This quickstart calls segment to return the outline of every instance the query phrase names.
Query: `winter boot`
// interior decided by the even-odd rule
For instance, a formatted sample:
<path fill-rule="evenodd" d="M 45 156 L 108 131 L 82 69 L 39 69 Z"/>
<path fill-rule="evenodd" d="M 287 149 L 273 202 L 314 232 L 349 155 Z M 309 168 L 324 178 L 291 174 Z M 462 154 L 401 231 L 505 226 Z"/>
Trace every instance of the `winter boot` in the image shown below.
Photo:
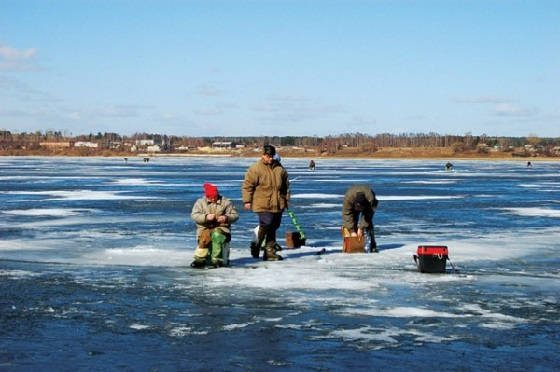
<path fill-rule="evenodd" d="M 277 254 L 275 248 L 276 242 L 267 242 L 264 253 L 263 258 L 264 261 L 278 261 L 283 260 L 283 257 Z"/>
<path fill-rule="evenodd" d="M 190 265 L 192 268 L 201 269 L 205 267 L 205 261 L 203 261 L 195 259 Z"/>
<path fill-rule="evenodd" d="M 250 244 L 251 256 L 254 258 L 258 259 L 260 254 L 260 248 L 257 244 L 256 242 L 252 241 Z"/>
<path fill-rule="evenodd" d="M 257 235 L 257 239 L 251 243 L 251 254 L 253 258 L 259 258 L 261 247 L 265 241 L 266 239 L 266 229 L 263 228 L 259 226 L 258 228 Z"/>
<path fill-rule="evenodd" d="M 372 226 L 369 230 L 368 228 L 369 239 L 370 243 L 369 250 L 370 253 L 378 253 L 377 246 L 373 229 L 373 227 Z"/>

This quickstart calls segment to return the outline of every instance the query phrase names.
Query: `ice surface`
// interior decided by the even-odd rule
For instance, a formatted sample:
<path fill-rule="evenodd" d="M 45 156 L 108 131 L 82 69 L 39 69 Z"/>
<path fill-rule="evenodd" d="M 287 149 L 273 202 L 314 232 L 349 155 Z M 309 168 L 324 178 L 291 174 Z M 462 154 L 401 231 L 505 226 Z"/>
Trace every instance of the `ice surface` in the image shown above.
<path fill-rule="evenodd" d="M 242 208 L 240 187 L 245 170 L 255 159 L 155 159 L 144 165 L 140 159 L 95 159 L 3 158 L 0 184 L 0 281 L 3 297 L 4 326 L 11 334 L 0 346 L 15 369 L 42 366 L 56 358 L 67 362 L 86 355 L 85 367 L 94 357 L 104 369 L 114 368 L 117 353 L 123 369 L 205 369 L 207 352 L 216 344 L 235 348 L 235 362 L 218 358 L 216 369 L 241 370 L 281 364 L 295 370 L 328 369 L 433 368 L 496 370 L 513 360 L 520 370 L 530 370 L 536 365 L 550 371 L 556 366 L 560 270 L 558 261 L 560 181 L 557 162 L 543 162 L 529 172 L 523 162 L 455 161 L 455 172 L 445 172 L 442 161 L 318 159 L 316 172 L 307 171 L 308 159 L 282 159 L 293 181 L 290 205 L 307 237 L 305 247 L 281 250 L 285 261 L 269 262 L 253 259 L 248 251 L 258 216 Z M 202 183 L 213 182 L 236 206 L 241 218 L 233 225 L 231 267 L 209 270 L 190 269 L 196 244 L 195 227 L 189 216 L 194 201 L 203 194 Z M 369 183 L 381 200 L 374 219 L 379 254 L 342 254 L 340 206 L 346 189 L 354 183 Z M 444 274 L 419 274 L 413 258 L 419 245 L 448 245 L 450 261 Z M 284 245 L 284 232 L 296 230 L 286 213 L 276 237 Z M 470 358 L 467 365 L 454 362 L 459 350 Z M 154 364 L 133 364 L 153 354 Z"/>

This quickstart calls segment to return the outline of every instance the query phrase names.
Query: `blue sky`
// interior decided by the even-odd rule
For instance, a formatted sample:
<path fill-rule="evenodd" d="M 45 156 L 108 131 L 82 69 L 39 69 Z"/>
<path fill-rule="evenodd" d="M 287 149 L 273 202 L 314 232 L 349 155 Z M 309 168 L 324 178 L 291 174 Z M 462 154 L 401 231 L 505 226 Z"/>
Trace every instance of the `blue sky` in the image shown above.
<path fill-rule="evenodd" d="M 217 0 L 196 1 L 90 0 L 54 1 L 0 0 L 0 128 L 14 131 L 59 130 L 72 135 L 102 132 L 128 133 L 143 132 L 191 136 L 330 135 L 353 132 L 369 133 L 424 133 L 523 136 L 560 137 L 560 1 L 452 0 L 401 1 Z"/>

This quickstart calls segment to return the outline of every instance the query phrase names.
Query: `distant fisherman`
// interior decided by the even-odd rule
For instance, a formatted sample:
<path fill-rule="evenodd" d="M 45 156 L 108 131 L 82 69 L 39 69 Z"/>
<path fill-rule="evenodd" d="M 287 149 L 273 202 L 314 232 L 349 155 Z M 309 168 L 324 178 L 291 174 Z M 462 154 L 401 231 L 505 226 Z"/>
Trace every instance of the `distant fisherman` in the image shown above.
<path fill-rule="evenodd" d="M 260 159 L 249 167 L 246 173 L 242 187 L 242 197 L 245 209 L 250 210 L 258 214 L 259 222 L 256 249 L 252 249 L 251 253 L 254 258 L 258 258 L 260 253 L 259 250 L 263 241 L 266 241 L 263 260 L 275 261 L 282 260 L 282 256 L 277 255 L 276 232 L 281 223 L 282 214 L 284 209 L 288 208 L 289 192 L 289 187 L 288 174 L 279 161 L 274 159 L 276 152 L 275 147 L 271 145 L 265 145 Z"/>
<path fill-rule="evenodd" d="M 359 184 L 350 187 L 346 192 L 344 197 L 342 210 L 343 226 L 343 236 L 363 237 L 365 232 L 369 233 L 370 241 L 369 252 L 378 252 L 375 239 L 374 232 L 373 217 L 378 204 L 375 193 L 368 185 Z"/>
<path fill-rule="evenodd" d="M 316 165 L 314 161 L 315 160 L 310 160 L 309 166 L 309 170 L 310 170 L 314 171 L 316 166 Z"/>
<path fill-rule="evenodd" d="M 197 200 L 192 209 L 191 218 L 197 225 L 197 247 L 195 251 L 194 261 L 191 263 L 191 267 L 198 268 L 202 268 L 206 265 L 213 267 L 227 266 L 229 258 L 229 252 L 227 244 L 231 239 L 231 224 L 238 220 L 238 214 L 232 202 L 228 199 L 220 195 L 216 186 L 209 183 L 203 185 L 205 196 Z"/>

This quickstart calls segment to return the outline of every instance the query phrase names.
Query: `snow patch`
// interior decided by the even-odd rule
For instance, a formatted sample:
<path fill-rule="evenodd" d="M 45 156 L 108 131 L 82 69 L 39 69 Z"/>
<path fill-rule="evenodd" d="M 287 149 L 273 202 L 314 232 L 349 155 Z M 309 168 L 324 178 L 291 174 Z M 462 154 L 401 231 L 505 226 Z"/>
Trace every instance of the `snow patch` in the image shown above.
<path fill-rule="evenodd" d="M 518 208 L 505 208 L 499 209 L 505 212 L 521 216 L 540 217 L 556 217 L 554 218 L 560 217 L 560 210 L 552 209 L 548 208 L 528 207 L 520 207 Z"/>
<path fill-rule="evenodd" d="M 53 208 L 46 208 L 42 209 L 29 209 L 13 210 L 1 211 L 5 214 L 27 216 L 47 216 L 60 217 L 73 216 L 81 214 L 87 212 L 93 212 L 96 210 L 90 209 L 75 209 Z"/>

